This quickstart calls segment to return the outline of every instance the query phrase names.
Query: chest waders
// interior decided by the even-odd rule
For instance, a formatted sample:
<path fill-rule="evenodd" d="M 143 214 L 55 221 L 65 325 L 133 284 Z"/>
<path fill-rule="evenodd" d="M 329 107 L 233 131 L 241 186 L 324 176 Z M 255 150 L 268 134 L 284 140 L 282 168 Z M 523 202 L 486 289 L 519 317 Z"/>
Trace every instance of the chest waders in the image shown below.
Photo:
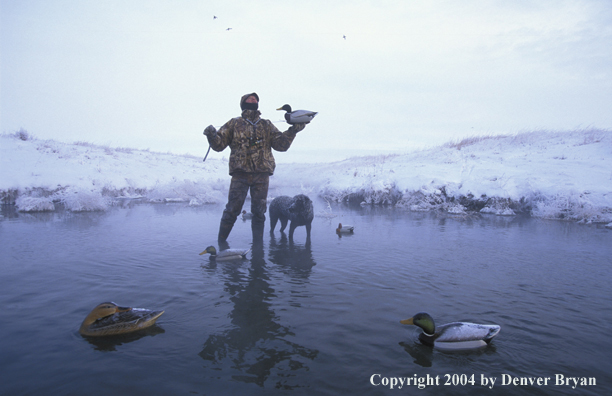
<path fill-rule="evenodd" d="M 220 224 L 218 239 L 220 245 L 225 242 L 231 231 L 236 220 L 237 215 L 242 208 L 248 190 L 250 189 L 252 202 L 259 200 L 264 206 L 261 212 L 262 219 L 257 218 L 256 213 L 251 224 L 255 241 L 263 241 L 263 231 L 265 218 L 263 214 L 265 211 L 265 206 L 268 186 L 266 178 L 265 187 L 255 187 L 256 191 L 253 190 L 253 183 L 262 185 L 260 173 L 249 173 L 247 179 L 233 176 L 228 195 L 228 203 L 224 211 Z M 256 167 L 251 156 L 252 150 L 257 149 L 257 146 L 263 142 L 263 137 L 258 140 L 256 129 L 260 119 L 254 122 L 248 119 L 244 118 L 253 127 L 251 135 L 248 139 L 246 151 L 247 160 L 252 164 L 254 171 Z M 261 199 L 258 195 L 262 195 Z"/>
<path fill-rule="evenodd" d="M 246 118 L 244 119 L 253 126 L 251 137 L 249 139 L 249 143 L 247 152 L 248 158 L 251 163 L 253 167 L 253 169 L 257 169 L 251 157 L 251 153 L 253 148 L 260 144 L 263 140 L 263 138 L 258 140 L 257 141 L 257 136 L 256 129 L 257 125 L 261 120 L 261 118 L 259 118 L 254 122 Z"/>

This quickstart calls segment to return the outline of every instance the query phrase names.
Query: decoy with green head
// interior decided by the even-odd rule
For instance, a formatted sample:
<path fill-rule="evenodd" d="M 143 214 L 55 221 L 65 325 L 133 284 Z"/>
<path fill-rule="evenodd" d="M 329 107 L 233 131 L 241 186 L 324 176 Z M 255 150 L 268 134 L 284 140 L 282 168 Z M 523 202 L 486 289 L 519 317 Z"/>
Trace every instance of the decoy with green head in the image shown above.
<path fill-rule="evenodd" d="M 209 246 L 199 255 L 210 254 L 211 259 L 216 259 L 214 260 L 219 261 L 240 260 L 245 258 L 250 249 L 228 249 L 217 252 L 216 248 L 213 246 Z"/>
<path fill-rule="evenodd" d="M 399 321 L 403 324 L 419 326 L 423 331 L 419 335 L 419 340 L 424 344 L 430 346 L 434 346 L 441 349 L 468 349 L 477 348 L 488 345 L 491 341 L 500 331 L 501 327 L 498 325 L 492 325 L 478 324 L 466 322 L 454 322 L 436 327 L 434 320 L 428 313 L 421 312 L 408 319 Z"/>
<path fill-rule="evenodd" d="M 302 123 L 307 124 L 319 113 L 317 112 L 305 110 L 295 110 L 294 112 L 289 104 L 286 104 L 276 110 L 282 110 L 286 111 L 284 116 L 287 123 L 292 124 L 298 124 Z"/>

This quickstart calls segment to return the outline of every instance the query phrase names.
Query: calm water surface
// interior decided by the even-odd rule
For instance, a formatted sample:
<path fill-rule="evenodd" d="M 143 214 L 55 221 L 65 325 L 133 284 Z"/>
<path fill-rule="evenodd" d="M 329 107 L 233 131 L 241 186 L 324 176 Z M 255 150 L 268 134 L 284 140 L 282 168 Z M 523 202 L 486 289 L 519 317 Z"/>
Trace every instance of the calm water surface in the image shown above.
<path fill-rule="evenodd" d="M 310 244 L 306 242 L 304 227 L 297 228 L 293 244 L 279 234 L 264 233 L 264 248 L 255 248 L 244 261 L 216 264 L 198 253 L 215 242 L 222 206 L 192 208 L 177 204 L 115 208 L 106 213 L 15 214 L 5 209 L 0 220 L 0 350 L 0 394 L 15 395 L 61 394 L 66 395 L 149 394 L 153 395 L 288 394 L 368 394 L 585 395 L 607 395 L 612 389 L 612 268 L 612 231 L 605 228 L 523 218 L 441 218 L 431 214 L 405 213 L 391 209 L 332 207 L 335 218 L 315 217 Z M 420 311 L 430 312 L 439 325 L 453 320 L 501 324 L 502 330 L 490 346 L 476 351 L 447 353 L 419 345 L 417 328 L 398 323 Z M 166 311 L 153 328 L 135 335 L 99 340 L 85 339 L 77 333 L 82 320 L 96 304 L 109 300 L 125 305 Z M 439 377 L 439 383 L 420 389 L 413 385 L 391 390 L 386 381 L 393 377 L 427 377 Z M 229 239 L 231 247 L 251 247 L 250 224 L 239 219 Z M 514 377 L 550 377 L 548 385 L 501 385 L 505 374 Z M 555 376 L 596 378 L 596 386 L 555 386 Z M 356 234 L 340 238 L 333 232 L 338 222 L 356 225 Z M 483 386 L 482 376 L 497 380 L 493 388 Z M 315 202 L 315 213 L 326 209 L 325 203 Z M 474 375 L 474 384 L 459 384 Z"/>

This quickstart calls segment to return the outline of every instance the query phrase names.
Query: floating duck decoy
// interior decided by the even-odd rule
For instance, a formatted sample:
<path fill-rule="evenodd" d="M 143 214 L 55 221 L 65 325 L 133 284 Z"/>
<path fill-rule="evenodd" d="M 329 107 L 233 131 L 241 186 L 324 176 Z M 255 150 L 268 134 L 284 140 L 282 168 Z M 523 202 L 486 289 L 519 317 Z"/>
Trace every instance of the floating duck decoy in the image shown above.
<path fill-rule="evenodd" d="M 419 327 L 424 331 L 419 334 L 419 340 L 424 344 L 430 346 L 434 346 L 441 349 L 470 349 L 485 346 L 500 332 L 501 327 L 498 325 L 487 325 L 464 322 L 454 322 L 436 327 L 433 319 L 428 313 L 419 313 L 408 319 L 399 321 L 400 323 L 410 325 L 415 325 Z"/>
<path fill-rule="evenodd" d="M 286 111 L 285 116 L 284 116 L 287 123 L 292 124 L 304 123 L 306 124 L 310 122 L 318 113 L 316 112 L 304 110 L 297 110 L 293 111 L 290 105 L 286 104 L 276 110 L 282 110 Z"/>
<path fill-rule="evenodd" d="M 220 261 L 237 260 L 246 258 L 246 256 L 250 249 L 228 249 L 218 252 L 214 246 L 208 246 L 204 251 L 199 254 L 202 255 L 209 253 L 212 258 L 216 259 L 216 261 Z"/>
<path fill-rule="evenodd" d="M 104 302 L 95 307 L 87 316 L 82 323 L 79 331 L 81 335 L 88 336 L 106 336 L 122 334 L 144 329 L 152 326 L 165 311 L 155 311 L 139 308 L 121 307 L 112 302 Z"/>
<path fill-rule="evenodd" d="M 354 226 L 346 225 L 343 226 L 342 223 L 339 223 L 338 227 L 336 230 L 337 233 L 353 233 L 354 231 Z"/>
<path fill-rule="evenodd" d="M 246 212 L 246 210 L 243 210 L 242 213 L 242 218 L 243 220 L 252 219 L 253 216 L 252 213 Z"/>

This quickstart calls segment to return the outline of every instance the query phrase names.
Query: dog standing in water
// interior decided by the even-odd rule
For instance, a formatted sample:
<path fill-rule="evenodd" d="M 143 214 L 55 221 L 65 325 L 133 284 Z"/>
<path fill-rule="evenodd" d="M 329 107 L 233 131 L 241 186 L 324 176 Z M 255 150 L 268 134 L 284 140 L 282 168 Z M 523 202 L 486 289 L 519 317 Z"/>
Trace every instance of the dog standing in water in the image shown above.
<path fill-rule="evenodd" d="M 289 220 L 291 221 L 289 232 L 289 238 L 293 239 L 294 230 L 299 226 L 306 226 L 307 239 L 310 239 L 311 223 L 314 217 L 313 204 L 309 197 L 303 194 L 299 194 L 292 198 L 288 196 L 280 196 L 274 199 L 271 203 L 269 209 L 271 229 L 270 230 L 272 234 L 279 219 L 281 223 L 280 231 L 283 232 L 286 227 Z"/>

